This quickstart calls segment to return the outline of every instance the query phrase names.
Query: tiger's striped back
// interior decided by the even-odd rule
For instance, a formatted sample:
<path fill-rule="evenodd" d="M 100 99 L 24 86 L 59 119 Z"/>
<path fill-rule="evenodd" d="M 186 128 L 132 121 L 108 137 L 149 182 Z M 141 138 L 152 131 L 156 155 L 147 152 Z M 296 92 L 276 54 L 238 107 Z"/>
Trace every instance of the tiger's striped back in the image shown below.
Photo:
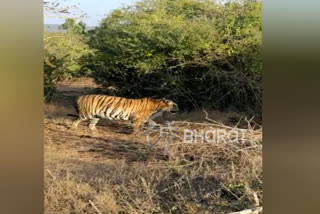
<path fill-rule="evenodd" d="M 80 96 L 77 100 L 77 105 L 79 117 L 83 118 L 90 119 L 94 117 L 107 118 L 111 120 L 132 120 L 132 112 L 137 112 L 138 109 L 143 110 L 141 107 L 144 103 L 146 105 L 147 99 L 130 99 L 119 97 L 110 96 L 102 95 L 86 95 L 84 96 Z"/>

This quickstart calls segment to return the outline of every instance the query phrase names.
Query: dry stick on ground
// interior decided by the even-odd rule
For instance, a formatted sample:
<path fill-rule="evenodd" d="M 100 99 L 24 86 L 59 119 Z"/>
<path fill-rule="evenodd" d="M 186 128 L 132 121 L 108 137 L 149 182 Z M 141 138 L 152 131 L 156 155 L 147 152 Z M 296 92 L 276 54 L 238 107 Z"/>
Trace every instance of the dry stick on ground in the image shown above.
<path fill-rule="evenodd" d="M 205 114 L 205 119 L 210 122 L 215 123 L 213 124 L 219 125 L 223 127 L 228 128 L 228 127 L 223 124 L 213 120 L 208 117 L 208 112 L 203 109 L 202 110 Z"/>
<path fill-rule="evenodd" d="M 259 199 L 256 192 L 252 192 L 253 200 L 254 200 L 255 206 L 259 206 Z"/>
<path fill-rule="evenodd" d="M 92 206 L 97 212 L 97 213 L 102 214 L 99 210 L 90 199 L 89 202 Z"/>
<path fill-rule="evenodd" d="M 51 176 L 53 180 L 56 180 L 56 178 L 51 172 L 49 169 L 46 169 L 46 170 L 50 176 Z"/>
<path fill-rule="evenodd" d="M 253 208 L 240 211 L 236 212 L 228 213 L 231 214 L 258 214 L 262 213 L 262 207 L 255 207 L 257 208 Z"/>
<path fill-rule="evenodd" d="M 237 128 L 238 125 L 240 121 L 238 122 L 236 126 L 232 127 L 230 127 L 216 121 L 215 121 L 208 117 L 208 112 L 203 109 L 203 111 L 205 114 L 205 118 L 206 120 L 211 122 L 214 124 L 224 128 L 236 130 L 244 130 L 248 131 L 249 136 L 247 137 L 251 138 L 256 139 L 254 140 L 261 141 L 262 139 L 262 126 L 258 124 L 253 121 L 254 117 L 254 116 L 248 120 L 245 116 L 245 120 L 247 123 L 248 128 L 247 129 L 243 129 Z M 251 123 L 255 123 L 253 124 L 259 127 L 259 129 L 255 130 L 254 131 L 254 127 L 251 126 Z M 258 135 L 258 139 L 254 138 L 257 137 L 254 135 Z"/>

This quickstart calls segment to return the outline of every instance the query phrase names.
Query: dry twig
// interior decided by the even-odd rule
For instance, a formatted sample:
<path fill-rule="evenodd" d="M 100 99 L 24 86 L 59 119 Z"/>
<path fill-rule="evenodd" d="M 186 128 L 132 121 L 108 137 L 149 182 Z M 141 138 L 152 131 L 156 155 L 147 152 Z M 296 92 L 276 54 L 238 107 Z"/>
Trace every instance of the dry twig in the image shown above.
<path fill-rule="evenodd" d="M 97 212 L 98 214 L 102 214 L 99 210 L 90 199 L 89 202 L 92 206 Z"/>
<path fill-rule="evenodd" d="M 255 208 L 254 208 L 243 210 L 242 211 L 229 213 L 230 214 L 258 214 L 262 213 L 262 207 L 257 207 Z"/>

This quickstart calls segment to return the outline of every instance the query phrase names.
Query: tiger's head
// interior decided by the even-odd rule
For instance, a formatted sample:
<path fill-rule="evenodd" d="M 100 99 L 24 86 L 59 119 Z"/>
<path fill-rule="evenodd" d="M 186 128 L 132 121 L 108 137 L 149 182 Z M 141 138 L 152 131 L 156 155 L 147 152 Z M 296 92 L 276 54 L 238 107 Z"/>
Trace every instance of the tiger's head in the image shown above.
<path fill-rule="evenodd" d="M 160 108 L 164 111 L 165 111 L 175 114 L 173 113 L 177 113 L 179 110 L 178 105 L 174 102 L 170 100 L 165 99 L 161 99 L 159 104 Z"/>

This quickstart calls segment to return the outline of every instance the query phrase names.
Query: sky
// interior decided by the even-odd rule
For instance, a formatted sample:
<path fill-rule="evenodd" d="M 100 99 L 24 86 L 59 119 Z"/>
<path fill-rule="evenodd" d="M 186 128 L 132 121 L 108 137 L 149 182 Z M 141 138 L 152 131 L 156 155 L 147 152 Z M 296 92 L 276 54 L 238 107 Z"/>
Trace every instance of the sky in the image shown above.
<path fill-rule="evenodd" d="M 136 0 L 68 0 L 67 2 L 66 0 L 66 5 L 79 4 L 79 6 L 83 11 L 87 13 L 88 18 L 87 18 L 83 20 L 87 25 L 88 26 L 96 26 L 98 25 L 100 20 L 106 16 L 109 12 L 124 5 L 132 4 Z M 64 19 L 58 18 L 44 17 L 44 24 L 60 24 L 64 23 Z"/>

